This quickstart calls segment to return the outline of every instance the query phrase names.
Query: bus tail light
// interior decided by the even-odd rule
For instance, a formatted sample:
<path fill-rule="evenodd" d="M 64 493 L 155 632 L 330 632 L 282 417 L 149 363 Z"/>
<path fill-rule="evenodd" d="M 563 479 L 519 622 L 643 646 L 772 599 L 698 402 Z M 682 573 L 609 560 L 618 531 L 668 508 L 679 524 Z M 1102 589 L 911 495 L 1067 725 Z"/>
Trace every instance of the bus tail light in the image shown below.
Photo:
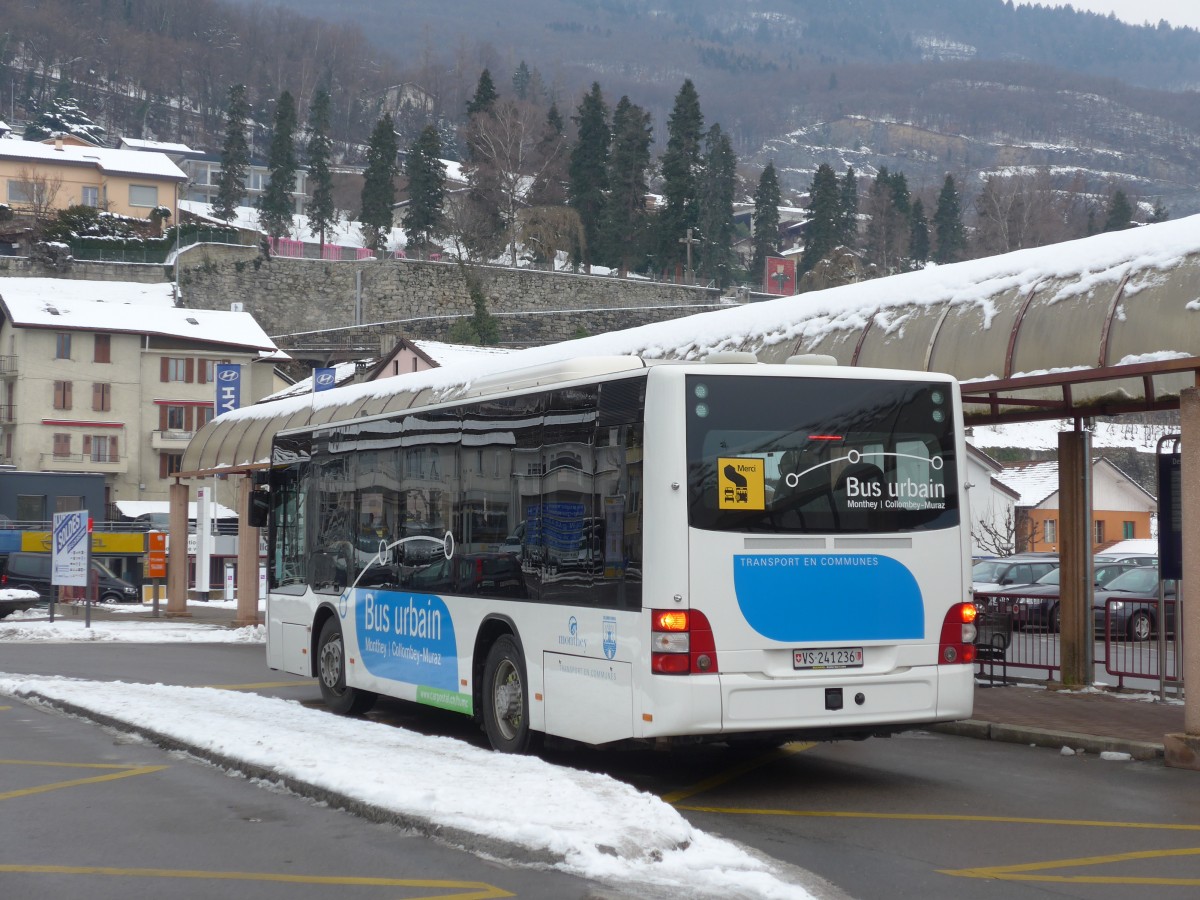
<path fill-rule="evenodd" d="M 696 610 L 652 610 L 651 668 L 654 673 L 676 675 L 699 674 L 713 674 L 719 672 L 714 636 L 711 626 L 704 614 Z"/>
<path fill-rule="evenodd" d="M 974 662 L 976 653 L 974 642 L 976 638 L 976 625 L 977 609 L 973 603 L 966 602 L 953 605 L 945 616 L 941 632 L 939 652 L 939 664 L 970 664 Z"/>

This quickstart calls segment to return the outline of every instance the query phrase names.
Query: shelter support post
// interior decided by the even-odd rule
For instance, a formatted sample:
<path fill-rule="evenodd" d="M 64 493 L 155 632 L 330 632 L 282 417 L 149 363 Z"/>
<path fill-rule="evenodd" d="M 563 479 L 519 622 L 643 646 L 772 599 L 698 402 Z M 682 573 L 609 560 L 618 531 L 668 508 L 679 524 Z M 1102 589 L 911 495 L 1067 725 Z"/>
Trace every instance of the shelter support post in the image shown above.
<path fill-rule="evenodd" d="M 1181 437 L 1182 578 L 1177 599 L 1179 606 L 1177 614 L 1183 632 L 1181 669 L 1185 687 L 1184 734 L 1169 734 L 1164 737 L 1165 761 L 1167 765 L 1200 771 L 1200 389 L 1194 387 L 1182 390 L 1180 395 Z"/>
<path fill-rule="evenodd" d="M 187 609 L 188 581 L 188 508 L 190 491 L 187 483 L 177 480 L 169 487 L 169 512 L 168 516 L 169 548 L 167 563 L 167 601 L 166 616 L 171 617 L 183 617 L 191 615 Z"/>
<path fill-rule="evenodd" d="M 1061 625 L 1060 632 L 1061 678 L 1064 685 L 1075 687 L 1086 686 L 1092 682 L 1093 651 L 1091 597 L 1093 564 L 1091 538 L 1092 503 L 1091 496 L 1091 433 L 1078 429 L 1059 433 L 1059 499 L 1061 563 L 1060 594 Z"/>
<path fill-rule="evenodd" d="M 241 627 L 258 624 L 259 590 L 259 529 L 249 526 L 251 493 L 254 487 L 254 476 L 248 472 L 239 477 L 238 515 L 237 590 L 237 613 L 234 625 Z"/>

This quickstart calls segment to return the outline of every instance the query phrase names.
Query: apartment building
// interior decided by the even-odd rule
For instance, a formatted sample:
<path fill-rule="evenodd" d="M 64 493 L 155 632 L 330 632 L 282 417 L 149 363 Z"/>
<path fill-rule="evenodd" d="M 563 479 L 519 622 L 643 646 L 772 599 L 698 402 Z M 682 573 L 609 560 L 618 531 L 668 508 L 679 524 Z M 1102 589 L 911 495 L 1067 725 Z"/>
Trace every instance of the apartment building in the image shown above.
<path fill-rule="evenodd" d="M 282 356 L 250 313 L 175 308 L 172 285 L 31 278 L 1 278 L 0 283 L 0 462 L 28 471 L 97 472 L 105 475 L 106 504 L 124 500 L 167 500 L 170 475 L 179 470 L 183 452 L 194 432 L 214 416 L 216 401 L 216 365 L 227 362 L 239 366 L 241 406 L 255 402 L 274 390 L 273 361 Z"/>

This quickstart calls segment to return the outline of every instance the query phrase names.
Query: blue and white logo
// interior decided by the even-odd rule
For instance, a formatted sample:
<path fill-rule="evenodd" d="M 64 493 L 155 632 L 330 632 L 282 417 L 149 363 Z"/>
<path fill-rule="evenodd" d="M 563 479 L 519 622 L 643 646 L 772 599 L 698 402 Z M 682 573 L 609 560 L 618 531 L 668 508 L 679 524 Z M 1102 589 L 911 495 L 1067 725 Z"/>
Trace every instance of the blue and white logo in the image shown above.
<path fill-rule="evenodd" d="M 333 388 L 336 384 L 336 376 L 334 368 L 318 368 L 314 370 L 314 391 L 321 391 Z"/>
<path fill-rule="evenodd" d="M 615 616 L 603 616 L 602 629 L 602 646 L 605 657 L 610 660 L 615 658 L 617 647 L 617 624 Z"/>
<path fill-rule="evenodd" d="M 216 395 L 215 406 L 215 415 L 219 415 L 236 410 L 240 407 L 240 394 L 241 364 L 217 364 L 215 368 Z"/>

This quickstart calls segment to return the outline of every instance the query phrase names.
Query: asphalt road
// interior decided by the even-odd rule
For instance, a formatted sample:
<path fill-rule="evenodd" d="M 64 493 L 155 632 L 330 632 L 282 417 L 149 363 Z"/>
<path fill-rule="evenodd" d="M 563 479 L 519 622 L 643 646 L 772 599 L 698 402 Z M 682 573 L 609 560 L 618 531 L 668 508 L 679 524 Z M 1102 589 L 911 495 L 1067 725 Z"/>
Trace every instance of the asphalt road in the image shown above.
<path fill-rule="evenodd" d="M 792 746 L 763 754 L 709 747 L 669 753 L 551 748 L 548 761 L 607 773 L 667 799 L 699 826 L 816 873 L 855 898 L 1109 898 L 1186 897 L 1200 888 L 1200 813 L 1195 774 L 1153 762 L 1113 761 L 995 742 L 912 731 L 889 740 Z M 68 717 L 13 704 L 0 716 L 0 814 L 5 837 L 0 855 L 0 897 L 150 895 L 151 889 L 129 881 L 150 875 L 95 875 L 96 866 L 139 871 L 158 866 L 183 874 L 152 882 L 155 897 L 251 897 L 359 896 L 404 898 L 458 895 L 454 890 L 397 886 L 355 889 L 268 880 L 223 887 L 217 880 L 229 872 L 424 879 L 479 882 L 526 898 L 614 897 L 615 893 L 566 876 L 499 865 L 259 786 Z M 317 704 L 316 685 L 266 669 L 260 646 L 187 644 L 161 645 L 0 644 L 0 672 L 238 687 Z M 477 728 L 462 717 L 398 703 L 382 703 L 372 715 L 380 721 L 484 744 Z M 168 766 L 82 787 L 22 794 L 41 783 L 80 779 L 80 771 L 48 772 L 31 763 L 50 759 L 95 765 Z M 82 867 L 82 874 L 35 871 L 45 863 Z"/>

